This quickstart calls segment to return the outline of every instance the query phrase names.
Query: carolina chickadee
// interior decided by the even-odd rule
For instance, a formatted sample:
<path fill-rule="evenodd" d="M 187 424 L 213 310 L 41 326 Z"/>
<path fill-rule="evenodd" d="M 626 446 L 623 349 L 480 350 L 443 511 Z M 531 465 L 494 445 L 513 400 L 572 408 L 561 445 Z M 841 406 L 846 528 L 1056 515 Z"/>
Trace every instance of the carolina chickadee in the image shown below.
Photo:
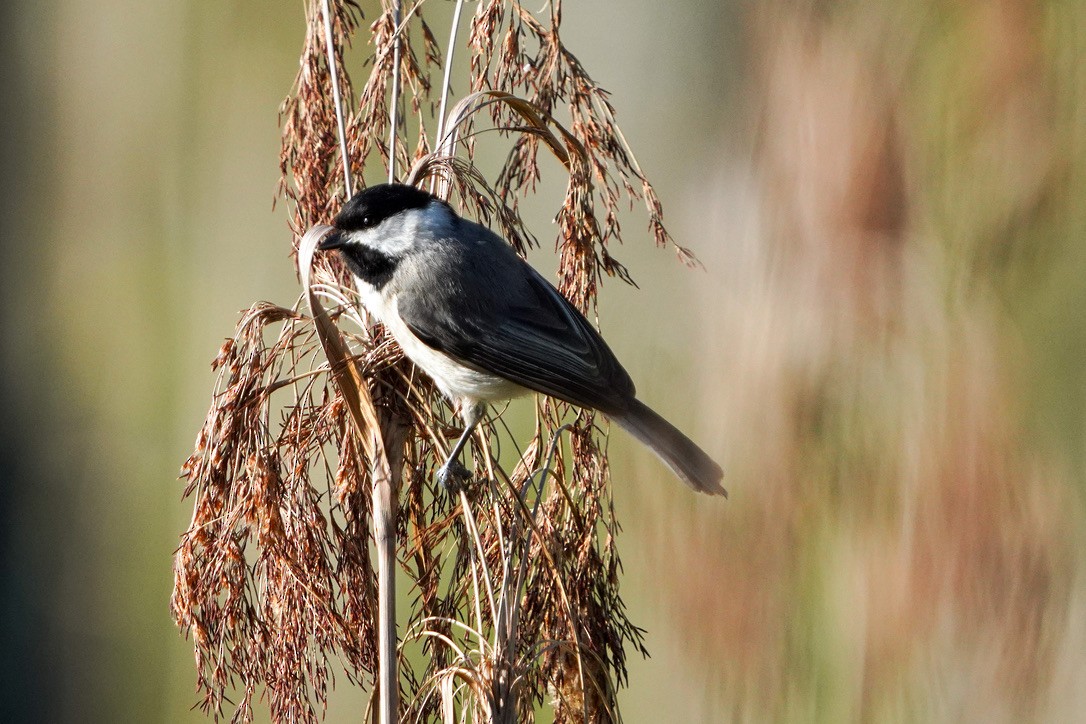
<path fill-rule="evenodd" d="M 334 230 L 319 243 L 319 250 L 338 249 L 357 280 L 364 307 L 390 332 L 410 359 L 430 376 L 448 399 L 458 406 L 466 427 L 437 476 L 442 485 L 468 473 L 456 459 L 484 413 L 486 404 L 538 391 L 579 406 L 599 410 L 655 452 L 682 480 L 699 492 L 724 495 L 721 468 L 689 438 L 636 398 L 632 380 L 591 323 L 546 280 L 514 252 L 508 243 L 485 227 L 458 216 L 447 203 L 410 185 L 384 184 L 365 189 L 346 203 L 334 221 Z"/>

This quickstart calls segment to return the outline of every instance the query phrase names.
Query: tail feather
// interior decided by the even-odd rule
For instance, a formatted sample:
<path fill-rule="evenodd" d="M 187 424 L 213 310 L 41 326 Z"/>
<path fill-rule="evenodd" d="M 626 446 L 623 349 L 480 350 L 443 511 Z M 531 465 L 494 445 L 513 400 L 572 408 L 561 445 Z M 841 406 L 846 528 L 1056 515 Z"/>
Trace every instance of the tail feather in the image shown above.
<path fill-rule="evenodd" d="M 696 491 L 728 497 L 721 483 L 723 472 L 720 466 L 692 441 L 665 419 L 635 398 L 624 412 L 610 415 L 616 423 L 652 450 L 675 474 Z"/>

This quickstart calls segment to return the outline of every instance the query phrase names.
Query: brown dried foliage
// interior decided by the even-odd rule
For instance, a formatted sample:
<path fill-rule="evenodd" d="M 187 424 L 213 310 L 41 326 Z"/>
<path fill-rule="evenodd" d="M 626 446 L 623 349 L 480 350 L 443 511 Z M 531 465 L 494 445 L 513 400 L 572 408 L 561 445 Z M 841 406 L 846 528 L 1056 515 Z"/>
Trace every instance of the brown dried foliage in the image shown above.
<path fill-rule="evenodd" d="M 400 625 L 402 716 L 447 719 L 455 714 L 504 721 L 531 721 L 538 706 L 550 701 L 556 721 L 616 721 L 615 690 L 624 680 L 628 646 L 641 650 L 641 632 L 627 619 L 619 591 L 618 525 L 611 506 L 605 435 L 593 414 L 545 399 L 537 404 L 535 434 L 511 472 L 502 468 L 493 449 L 501 442 L 493 420 L 471 446 L 479 479 L 471 490 L 453 496 L 431 482 L 457 432 L 455 418 L 429 381 L 419 376 L 380 327 L 369 327 L 354 303 L 350 277 L 337 259 L 323 254 L 313 264 L 314 289 L 359 330 L 349 338 L 358 368 L 383 422 L 407 431 L 388 459 L 403 461 L 398 517 L 400 578 L 408 580 L 411 619 Z M 210 411 L 182 473 L 195 511 L 176 555 L 173 609 L 178 625 L 193 639 L 203 709 L 216 717 L 248 722 L 262 689 L 276 721 L 316 721 L 323 710 L 336 667 L 352 682 L 372 687 L 377 659 L 375 572 L 371 559 L 370 462 L 352 431 L 342 393 L 332 380 L 311 318 L 300 309 L 259 303 L 248 310 L 213 364 L 219 375 Z M 438 44 L 416 5 L 405 8 L 397 35 L 390 1 L 370 26 L 369 76 L 356 103 L 343 54 L 363 17 L 354 2 L 334 2 L 335 59 L 345 100 L 352 176 L 386 163 L 393 46 L 401 43 L 402 98 L 396 168 L 416 166 L 415 179 L 438 175 L 466 214 L 497 225 L 521 253 L 535 241 L 521 223 L 516 202 L 540 180 L 539 140 L 543 140 L 570 172 L 559 213 L 560 288 L 584 311 L 593 308 L 602 274 L 630 278 L 608 248 L 619 236 L 619 204 L 643 200 L 656 243 L 668 244 L 659 202 L 620 134 L 609 99 L 560 41 L 561 2 L 554 2 L 545 23 L 516 2 L 488 0 L 479 4 L 468 31 L 471 57 L 469 89 L 493 94 L 465 111 L 457 158 L 435 154 L 431 73 L 441 64 Z M 283 106 L 282 192 L 290 205 L 295 251 L 304 230 L 333 216 L 342 192 L 335 119 L 319 2 L 309 2 L 301 65 L 294 90 Z M 479 108 L 489 108 L 491 126 L 512 137 L 512 151 L 492 184 L 471 166 Z M 410 125 L 419 131 L 414 151 L 405 142 Z"/>

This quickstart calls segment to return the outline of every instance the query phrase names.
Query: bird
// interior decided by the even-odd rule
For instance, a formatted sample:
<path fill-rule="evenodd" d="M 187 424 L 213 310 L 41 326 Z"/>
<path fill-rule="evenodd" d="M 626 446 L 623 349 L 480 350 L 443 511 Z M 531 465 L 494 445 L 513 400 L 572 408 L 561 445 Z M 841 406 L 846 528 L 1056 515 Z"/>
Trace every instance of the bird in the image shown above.
<path fill-rule="evenodd" d="M 435 478 L 446 487 L 471 476 L 457 458 L 490 404 L 536 392 L 600 412 L 654 452 L 682 481 L 698 492 L 726 496 L 721 467 L 693 441 L 636 397 L 634 382 L 591 322 L 502 238 L 487 227 L 458 215 L 446 201 L 411 185 L 390 183 L 371 186 L 353 195 L 334 218 L 332 228 L 316 246 L 321 251 L 337 250 L 355 278 L 362 305 L 392 335 L 408 359 L 427 374 L 460 414 L 465 428 Z"/>

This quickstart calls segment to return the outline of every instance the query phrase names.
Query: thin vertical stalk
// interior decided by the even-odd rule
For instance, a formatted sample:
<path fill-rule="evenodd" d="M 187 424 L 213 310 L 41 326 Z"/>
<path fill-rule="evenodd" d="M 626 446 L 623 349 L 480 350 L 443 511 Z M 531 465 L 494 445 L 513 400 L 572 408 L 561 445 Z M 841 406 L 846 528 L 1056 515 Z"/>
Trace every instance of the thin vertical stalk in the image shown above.
<path fill-rule="evenodd" d="M 401 2 L 397 0 L 394 3 L 393 18 L 394 22 L 393 47 L 393 64 L 390 112 L 390 131 L 388 152 L 389 158 L 389 170 L 388 181 L 392 184 L 395 180 L 396 158 L 396 142 L 399 113 L 398 112 L 400 83 L 400 67 L 401 47 L 400 32 Z"/>
<path fill-rule="evenodd" d="M 373 475 L 372 498 L 373 528 L 378 565 L 378 616 L 379 667 L 378 684 L 380 724 L 396 724 L 398 720 L 398 680 L 397 657 L 398 647 L 395 614 L 396 589 L 395 584 L 396 549 L 396 493 L 399 476 L 403 466 L 403 429 L 399 435 L 386 432 L 383 438 L 390 443 L 385 449 L 388 456 L 388 465 L 383 470 L 389 474 Z M 388 425 L 394 422 L 386 418 Z M 380 467 L 373 470 L 380 473 Z"/>
<path fill-rule="evenodd" d="M 348 152 L 346 139 L 345 122 L 335 54 L 332 19 L 329 0 L 322 0 L 324 21 L 325 39 L 328 66 L 330 72 L 333 97 L 344 177 L 344 198 L 349 200 L 352 190 L 352 185 Z"/>
<path fill-rule="evenodd" d="M 374 535 L 378 561 L 379 613 L 378 629 L 379 649 L 379 712 L 381 724 L 396 724 L 398 720 L 398 696 L 397 641 L 395 609 L 396 525 L 396 494 L 391 477 L 375 477 L 372 492 L 372 503 Z M 400 33 L 401 1 L 394 0 L 393 66 L 390 108 L 389 163 L 388 183 L 394 183 L 396 175 L 396 141 L 399 113 L 401 42 Z M 402 467 L 402 460 L 397 460 L 396 475 Z"/>
<path fill-rule="evenodd" d="M 450 84 L 452 66 L 460 18 L 464 0 L 457 0 L 451 24 L 444 69 L 436 138 L 437 149 L 440 150 L 444 141 L 447 102 L 451 91 Z M 441 178 L 439 183 L 436 176 L 431 182 L 431 193 L 435 192 L 436 183 L 436 194 L 441 198 L 447 198 L 449 182 L 446 178 Z"/>
<path fill-rule="evenodd" d="M 397 474 L 403 462 L 396 460 L 374 468 L 370 473 L 373 484 L 371 494 L 373 533 L 377 556 L 378 627 L 379 669 L 378 673 L 379 721 L 383 724 L 395 724 L 398 720 L 398 699 L 397 640 L 395 613 L 396 515 L 395 485 L 391 478 Z M 343 109 L 334 50 L 334 41 L 329 0 L 323 0 L 325 39 L 332 84 L 345 187 L 344 198 L 350 198 L 352 188 Z M 390 138 L 390 182 L 394 176 L 395 160 L 395 137 L 399 58 L 398 34 L 395 39 L 392 109 L 392 134 Z M 397 459 L 402 452 L 398 446 L 393 446 Z M 396 25 L 399 25 L 399 3 L 396 8 Z"/>

